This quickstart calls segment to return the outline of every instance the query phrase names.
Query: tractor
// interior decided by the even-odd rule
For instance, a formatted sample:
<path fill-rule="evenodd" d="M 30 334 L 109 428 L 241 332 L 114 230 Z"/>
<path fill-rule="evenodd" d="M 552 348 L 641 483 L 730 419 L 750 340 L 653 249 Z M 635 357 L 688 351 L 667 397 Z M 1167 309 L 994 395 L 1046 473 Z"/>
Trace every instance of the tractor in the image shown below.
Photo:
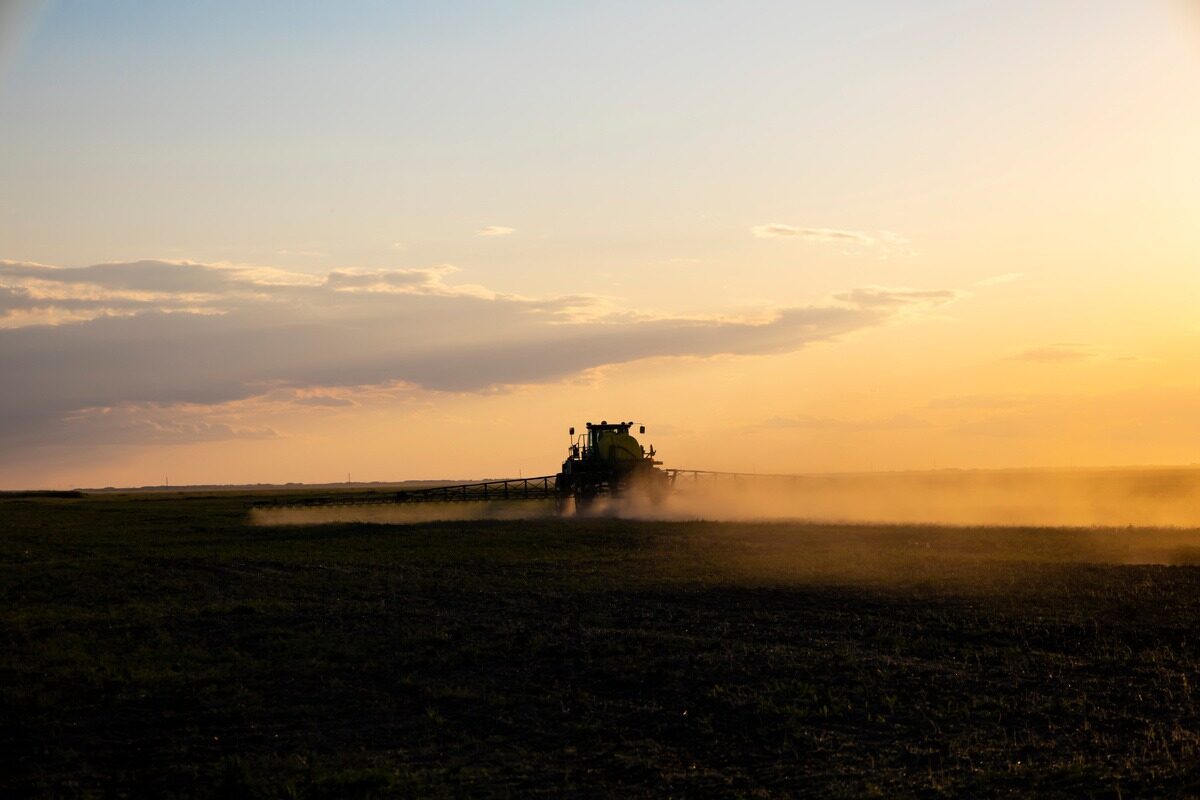
<path fill-rule="evenodd" d="M 638 494 L 655 504 L 660 503 L 670 490 L 671 476 L 657 467 L 663 462 L 656 460 L 653 446 L 647 451 L 630 432 L 635 422 L 609 423 L 605 420 L 599 423 L 587 423 L 585 431 L 577 436 L 574 426 L 569 431 L 571 438 L 568 455 L 555 479 L 555 494 L 559 512 L 567 511 L 573 501 L 575 511 L 588 511 L 599 497 Z M 645 434 L 645 425 L 638 427 L 639 434 Z"/>

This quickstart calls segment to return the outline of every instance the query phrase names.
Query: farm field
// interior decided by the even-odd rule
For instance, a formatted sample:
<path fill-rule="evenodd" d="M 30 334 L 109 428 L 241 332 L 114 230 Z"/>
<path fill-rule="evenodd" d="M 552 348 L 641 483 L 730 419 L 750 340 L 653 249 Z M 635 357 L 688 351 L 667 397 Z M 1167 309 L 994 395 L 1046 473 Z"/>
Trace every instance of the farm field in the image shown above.
<path fill-rule="evenodd" d="M 1194 693 L 1200 661 L 1200 530 L 997 528 L 542 518 L 387 524 L 251 525 L 249 494 L 159 495 L 0 498 L 0 797 L 704 796 L 921 797 L 1010 795 L 1123 797 L 1200 793 L 1200 718 Z"/>

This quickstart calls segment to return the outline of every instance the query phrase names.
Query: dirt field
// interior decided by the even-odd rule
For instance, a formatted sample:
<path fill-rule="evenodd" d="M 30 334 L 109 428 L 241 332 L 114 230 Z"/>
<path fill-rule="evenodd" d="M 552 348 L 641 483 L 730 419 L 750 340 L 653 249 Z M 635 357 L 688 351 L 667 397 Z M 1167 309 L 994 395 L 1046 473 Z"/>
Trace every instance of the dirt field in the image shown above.
<path fill-rule="evenodd" d="M 545 519 L 385 525 L 251 526 L 246 496 L 108 496 L 0 499 L 0 796 L 340 797 L 345 796 L 991 796 L 1125 797 L 1200 793 L 1200 715 L 1193 694 L 1200 652 L 1200 530 L 957 528 Z"/>

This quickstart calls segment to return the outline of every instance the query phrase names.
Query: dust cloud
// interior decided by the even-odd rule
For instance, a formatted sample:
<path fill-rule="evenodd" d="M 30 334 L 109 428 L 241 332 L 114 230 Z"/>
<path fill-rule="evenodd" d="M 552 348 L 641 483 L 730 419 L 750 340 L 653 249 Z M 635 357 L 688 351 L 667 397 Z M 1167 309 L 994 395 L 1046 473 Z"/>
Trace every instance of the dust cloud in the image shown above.
<path fill-rule="evenodd" d="M 594 513 L 641 519 L 776 522 L 752 526 L 698 526 L 683 543 L 667 543 L 663 561 L 704 559 L 709 570 L 739 579 L 810 583 L 938 584 L 971 591 L 1002 590 L 1047 575 L 1054 564 L 1200 565 L 1200 469 L 1145 469 L 1141 470 L 941 472 L 740 479 L 716 477 L 680 478 L 668 499 L 656 505 L 635 494 L 596 508 Z"/>
<path fill-rule="evenodd" d="M 650 519 L 754 521 L 791 519 L 808 521 L 975 526 L 1097 526 L 1200 527 L 1200 469 L 1145 469 L 1141 470 L 1001 471 L 952 471 L 819 476 L 736 478 L 680 475 L 673 492 L 657 506 L 636 495 L 599 508 L 597 513 Z"/>
<path fill-rule="evenodd" d="M 675 521 L 744 521 L 793 520 L 815 522 L 972 526 L 1101 527 L 1157 527 L 1200 528 L 1200 469 L 1177 469 L 1034 471 L 954 471 L 787 477 L 750 477 L 680 476 L 673 491 L 657 504 L 638 491 L 613 499 L 600 498 L 592 507 L 573 516 Z M 261 525 L 294 525 L 336 523 L 397 524 L 488 519 L 511 520 L 555 517 L 552 501 L 329 506 L 305 508 L 255 509 L 251 521 Z"/>

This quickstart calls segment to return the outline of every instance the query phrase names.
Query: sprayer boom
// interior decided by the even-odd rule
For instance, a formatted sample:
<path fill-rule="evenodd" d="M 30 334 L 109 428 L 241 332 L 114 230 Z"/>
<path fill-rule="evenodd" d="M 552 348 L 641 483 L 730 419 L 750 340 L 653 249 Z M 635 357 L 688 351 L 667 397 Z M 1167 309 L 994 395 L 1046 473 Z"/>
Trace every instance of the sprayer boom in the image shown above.
<path fill-rule="evenodd" d="M 271 508 L 294 507 L 384 505 L 398 504 L 477 501 L 554 501 L 560 513 L 572 510 L 587 510 L 601 498 L 637 494 L 653 504 L 661 503 L 683 475 L 693 481 L 712 478 L 784 477 L 698 470 L 662 469 L 652 445 L 647 451 L 630 432 L 635 422 L 602 423 L 586 423 L 585 431 L 577 436 L 574 427 L 570 428 L 570 443 L 567 457 L 557 474 L 538 477 L 484 481 L 388 492 L 354 492 L 290 499 L 279 499 L 259 505 Z M 638 434 L 645 434 L 645 425 L 638 425 Z"/>

